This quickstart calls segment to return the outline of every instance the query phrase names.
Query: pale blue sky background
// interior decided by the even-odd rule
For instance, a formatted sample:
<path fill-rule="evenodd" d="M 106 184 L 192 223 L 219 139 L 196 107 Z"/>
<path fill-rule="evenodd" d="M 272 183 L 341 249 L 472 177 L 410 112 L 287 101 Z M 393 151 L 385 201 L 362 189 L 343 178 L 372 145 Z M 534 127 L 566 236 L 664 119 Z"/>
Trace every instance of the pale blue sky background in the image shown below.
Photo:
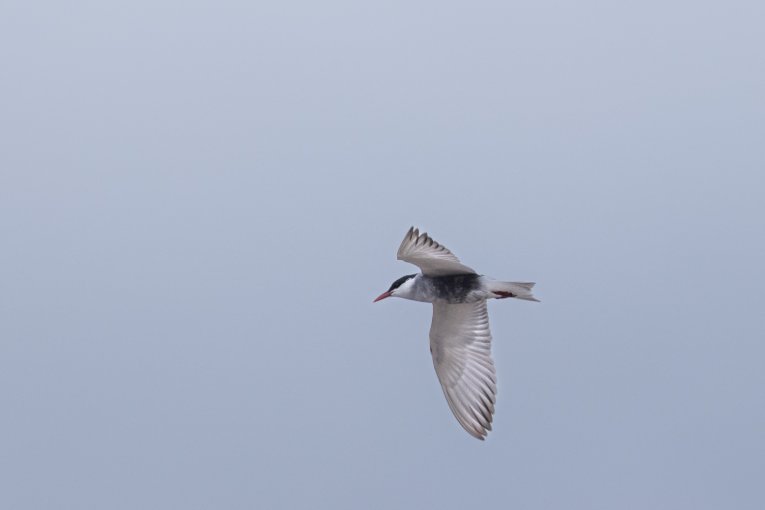
<path fill-rule="evenodd" d="M 0 493 L 1 509 L 243 509 L 278 508 L 760 509 L 765 506 L 765 268 L 765 4 L 759 1 L 523 2 L 247 2 L 243 1 L 11 2 L 0 5 Z M 503 301 L 490 304 L 500 391 L 494 430 L 483 444 L 463 433 L 445 404 L 428 353 L 429 306 L 401 300 L 370 301 L 412 267 L 395 260 L 396 247 L 411 224 L 426 229 L 470 265 L 496 278 L 536 281 L 541 304 Z"/>

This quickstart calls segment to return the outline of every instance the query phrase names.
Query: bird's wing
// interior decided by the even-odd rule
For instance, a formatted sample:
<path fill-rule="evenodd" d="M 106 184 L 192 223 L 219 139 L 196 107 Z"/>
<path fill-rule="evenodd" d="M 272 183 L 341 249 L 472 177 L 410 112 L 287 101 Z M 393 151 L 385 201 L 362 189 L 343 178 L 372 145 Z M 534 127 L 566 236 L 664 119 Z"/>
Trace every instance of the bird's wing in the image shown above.
<path fill-rule="evenodd" d="M 420 234 L 418 229 L 411 227 L 405 236 L 399 248 L 397 255 L 398 259 L 411 263 L 419 267 L 424 275 L 431 276 L 442 276 L 456 274 L 475 274 L 474 270 L 460 263 L 459 259 L 446 248 L 435 241 L 426 233 Z"/>
<path fill-rule="evenodd" d="M 491 343 L 486 300 L 477 302 L 456 304 L 434 303 L 432 323 L 430 331 L 430 346 L 435 369 L 450 409 L 464 429 L 473 436 L 482 440 L 491 429 L 496 393 L 496 376 L 494 364 L 491 355 Z"/>

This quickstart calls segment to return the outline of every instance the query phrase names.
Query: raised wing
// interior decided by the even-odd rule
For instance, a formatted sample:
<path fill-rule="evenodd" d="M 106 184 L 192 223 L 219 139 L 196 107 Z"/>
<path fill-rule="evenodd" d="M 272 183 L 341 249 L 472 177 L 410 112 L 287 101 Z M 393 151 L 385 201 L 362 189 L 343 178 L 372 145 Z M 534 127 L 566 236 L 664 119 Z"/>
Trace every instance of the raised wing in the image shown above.
<path fill-rule="evenodd" d="M 491 356 L 491 340 L 486 301 L 481 301 L 474 303 L 450 304 L 434 302 L 432 323 L 430 333 L 430 346 L 435 369 L 450 409 L 464 429 L 474 437 L 483 440 L 491 429 L 496 395 L 496 376 L 495 369 Z"/>
<path fill-rule="evenodd" d="M 398 259 L 411 263 L 419 267 L 425 276 L 442 276 L 456 274 L 476 274 L 473 269 L 460 263 L 459 259 L 446 248 L 435 241 L 426 233 L 420 234 L 418 229 L 411 227 L 405 236 L 399 248 L 397 255 Z"/>

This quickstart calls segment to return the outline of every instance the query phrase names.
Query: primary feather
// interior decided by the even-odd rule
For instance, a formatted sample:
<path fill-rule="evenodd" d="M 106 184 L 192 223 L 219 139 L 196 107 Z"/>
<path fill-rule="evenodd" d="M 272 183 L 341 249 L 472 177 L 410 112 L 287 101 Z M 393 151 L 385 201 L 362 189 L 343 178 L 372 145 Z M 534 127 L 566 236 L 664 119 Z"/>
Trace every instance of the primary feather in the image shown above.
<path fill-rule="evenodd" d="M 425 276 L 441 276 L 457 274 L 476 274 L 473 269 L 460 263 L 459 259 L 449 250 L 435 241 L 426 233 L 420 234 L 418 229 L 411 227 L 405 236 L 398 250 L 397 259 L 417 265 Z"/>

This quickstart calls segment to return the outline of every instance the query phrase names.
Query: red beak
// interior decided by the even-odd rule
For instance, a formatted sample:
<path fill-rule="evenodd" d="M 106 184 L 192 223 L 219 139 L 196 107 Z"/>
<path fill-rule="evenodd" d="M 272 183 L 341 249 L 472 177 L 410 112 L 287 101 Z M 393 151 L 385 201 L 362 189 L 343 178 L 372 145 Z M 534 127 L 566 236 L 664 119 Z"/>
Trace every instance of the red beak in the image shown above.
<path fill-rule="evenodd" d="M 386 291 L 377 297 L 373 302 L 376 302 L 391 296 L 392 292 L 393 291 Z"/>

